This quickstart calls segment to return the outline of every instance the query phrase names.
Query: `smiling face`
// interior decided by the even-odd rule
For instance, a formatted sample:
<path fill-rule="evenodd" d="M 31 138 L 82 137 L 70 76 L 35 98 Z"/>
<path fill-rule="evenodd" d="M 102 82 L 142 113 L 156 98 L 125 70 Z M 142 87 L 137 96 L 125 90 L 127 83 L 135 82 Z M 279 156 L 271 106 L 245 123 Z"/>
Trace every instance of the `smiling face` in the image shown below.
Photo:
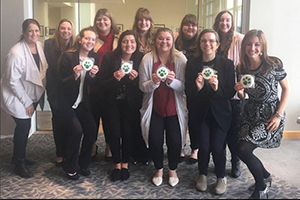
<path fill-rule="evenodd" d="M 184 38 L 188 40 L 193 38 L 197 32 L 197 28 L 198 28 L 196 24 L 188 23 L 189 24 L 185 24 L 182 26 L 182 30 L 184 37 Z"/>
<path fill-rule="evenodd" d="M 64 22 L 60 24 L 58 32 L 61 39 L 66 40 L 70 40 L 71 36 L 72 38 L 73 32 L 72 25 L 68 22 Z"/>
<path fill-rule="evenodd" d="M 27 28 L 23 33 L 24 38 L 27 44 L 35 44 L 38 40 L 40 35 L 40 31 L 38 26 L 36 24 L 30 23 Z"/>
<path fill-rule="evenodd" d="M 127 35 L 122 39 L 121 46 L 122 54 L 129 55 L 133 54 L 135 52 L 137 45 L 135 38 L 133 35 Z"/>
<path fill-rule="evenodd" d="M 232 24 L 232 18 L 230 14 L 226 12 L 227 13 L 222 14 L 222 15 L 219 22 L 219 29 L 222 33 L 226 33 L 229 32 L 230 28 L 231 30 Z"/>
<path fill-rule="evenodd" d="M 158 35 L 155 42 L 156 47 L 158 52 L 169 52 L 171 49 L 173 45 L 173 38 L 171 34 L 169 32 L 161 31 Z"/>
<path fill-rule="evenodd" d="M 262 51 L 262 46 L 260 41 L 258 37 L 256 36 L 250 39 L 246 42 L 245 50 L 245 54 L 247 55 L 250 60 L 252 60 L 250 59 L 256 60 L 260 59 L 260 54 Z"/>
<path fill-rule="evenodd" d="M 138 20 L 137 23 L 137 27 L 140 33 L 141 32 L 146 32 L 150 29 L 151 25 L 151 21 L 150 20 L 145 18 L 142 18 Z"/>
<path fill-rule="evenodd" d="M 81 50 L 84 51 L 88 52 L 92 50 L 94 48 L 96 39 L 96 34 L 92 31 L 89 30 L 84 32 L 84 37 L 83 37 L 79 39 L 79 43 L 81 44 Z"/>
<path fill-rule="evenodd" d="M 216 39 L 216 35 L 215 34 L 211 32 L 208 32 L 201 36 L 200 43 L 200 48 L 202 52 L 204 57 L 215 57 L 216 52 L 218 48 L 218 44 Z"/>
<path fill-rule="evenodd" d="M 108 35 L 110 33 L 111 29 L 111 20 L 106 16 L 102 14 L 100 14 L 96 19 L 96 26 L 98 30 L 101 33 L 105 35 Z"/>

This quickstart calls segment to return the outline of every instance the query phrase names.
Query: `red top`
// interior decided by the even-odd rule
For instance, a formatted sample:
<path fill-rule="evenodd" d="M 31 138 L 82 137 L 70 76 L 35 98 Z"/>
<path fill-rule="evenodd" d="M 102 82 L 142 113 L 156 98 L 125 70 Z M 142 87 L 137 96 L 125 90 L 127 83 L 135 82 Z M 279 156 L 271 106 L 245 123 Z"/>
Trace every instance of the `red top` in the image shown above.
<path fill-rule="evenodd" d="M 104 55 L 110 52 L 112 52 L 113 48 L 113 33 L 112 31 L 106 36 L 100 33 L 99 35 L 99 39 L 103 41 L 105 43 L 98 49 L 97 53 L 99 56 L 99 68 L 100 68 L 102 60 Z"/>
<path fill-rule="evenodd" d="M 99 39 L 103 41 L 105 43 L 98 49 L 97 53 L 99 56 L 99 61 L 98 68 L 100 69 L 103 58 L 104 55 L 110 52 L 112 52 L 113 46 L 113 32 L 111 31 L 107 36 L 103 35 L 104 34 L 99 33 Z M 99 89 L 97 84 L 90 86 L 90 92 L 93 93 L 97 93 Z M 99 73 L 97 73 L 96 76 L 97 78 L 99 75 Z"/>
<path fill-rule="evenodd" d="M 165 82 L 161 82 L 159 87 L 154 91 L 153 102 L 153 108 L 154 110 L 159 116 L 164 117 L 177 115 L 175 100 L 174 92 L 171 88 L 166 85 L 166 80 Z M 166 67 L 171 71 L 175 71 L 174 63 L 167 62 Z M 153 71 L 155 74 L 158 68 L 161 63 L 160 59 L 159 61 L 153 64 Z"/>

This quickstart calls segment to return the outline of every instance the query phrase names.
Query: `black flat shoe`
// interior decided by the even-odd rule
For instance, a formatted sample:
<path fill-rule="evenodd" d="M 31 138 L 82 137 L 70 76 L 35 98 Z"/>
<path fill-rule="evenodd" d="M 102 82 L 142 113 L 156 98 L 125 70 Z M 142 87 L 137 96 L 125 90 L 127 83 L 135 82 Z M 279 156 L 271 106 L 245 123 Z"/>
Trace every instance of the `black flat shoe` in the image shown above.
<path fill-rule="evenodd" d="M 111 174 L 111 181 L 114 181 L 112 182 L 117 181 L 121 179 L 121 170 L 119 169 L 114 169 Z"/>
<path fill-rule="evenodd" d="M 63 160 L 62 162 L 59 162 L 55 161 L 55 166 L 58 167 L 62 167 Z"/>
<path fill-rule="evenodd" d="M 109 157 L 107 156 L 104 157 L 105 162 L 109 162 L 112 161 L 112 156 Z"/>
<path fill-rule="evenodd" d="M 122 168 L 121 171 L 121 180 L 124 181 L 129 179 L 130 175 L 129 170 L 125 168 Z"/>
<path fill-rule="evenodd" d="M 180 156 L 179 163 L 181 163 L 185 160 L 185 156 Z"/>
<path fill-rule="evenodd" d="M 14 172 L 18 175 L 23 178 L 30 178 L 34 177 L 34 175 L 25 165 L 25 163 L 20 163 L 22 164 L 15 165 Z"/>
<path fill-rule="evenodd" d="M 68 178 L 68 179 L 73 180 L 78 180 L 80 176 L 79 175 L 76 171 L 74 174 L 66 173 Z"/>
<path fill-rule="evenodd" d="M 198 162 L 198 159 L 193 158 L 189 157 L 189 164 L 194 164 Z"/>
<path fill-rule="evenodd" d="M 25 165 L 30 166 L 34 165 L 35 163 L 36 165 L 36 162 L 32 160 L 30 160 L 26 158 L 25 161 Z M 11 161 L 11 164 L 17 164 L 17 163 L 13 158 Z"/>
<path fill-rule="evenodd" d="M 89 169 L 81 169 L 77 172 L 81 175 L 84 176 L 89 176 L 91 172 L 90 171 Z"/>

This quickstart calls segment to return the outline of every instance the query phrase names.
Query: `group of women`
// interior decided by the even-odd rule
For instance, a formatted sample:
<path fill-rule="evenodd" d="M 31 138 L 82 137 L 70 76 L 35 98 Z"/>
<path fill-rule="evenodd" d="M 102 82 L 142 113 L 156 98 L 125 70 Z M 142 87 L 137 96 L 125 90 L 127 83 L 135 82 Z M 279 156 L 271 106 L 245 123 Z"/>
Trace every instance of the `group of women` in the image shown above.
<path fill-rule="evenodd" d="M 30 119 L 44 92 L 46 91 L 52 112 L 53 131 L 56 148 L 56 165 L 61 166 L 70 180 L 77 180 L 81 175 L 90 176 L 89 165 L 96 156 L 98 148 L 96 142 L 101 117 L 106 142 L 105 161 L 113 161 L 111 181 L 126 180 L 130 177 L 129 162 L 132 157 L 134 163 L 141 162 L 147 164 L 152 159 L 156 172 L 152 179 L 153 185 L 160 186 L 163 182 L 164 138 L 166 139 L 168 163 L 169 185 L 173 187 L 180 183 L 176 171 L 179 163 L 183 161 L 187 129 L 190 135 L 191 151 L 189 158 L 189 164 L 198 163 L 199 176 L 195 187 L 200 191 L 207 191 L 208 166 L 211 152 L 215 167 L 216 181 L 214 192 L 223 195 L 228 187 L 225 173 L 226 157 L 226 142 L 230 149 L 232 166 L 231 175 L 236 178 L 240 176 L 240 159 L 247 165 L 255 180 L 255 184 L 248 189 L 254 190 L 250 198 L 262 198 L 268 195 L 268 185 L 273 178 L 253 152 L 258 147 L 271 148 L 280 146 L 285 120 L 285 109 L 289 90 L 285 71 L 279 58 L 268 56 L 265 36 L 261 30 L 251 30 L 244 35 L 235 32 L 232 13 L 225 11 L 220 12 L 216 17 L 213 29 L 204 29 L 199 33 L 197 16 L 188 13 L 181 22 L 179 33 L 174 34 L 168 27 L 154 31 L 152 16 L 147 8 L 139 8 L 136 13 L 132 30 L 127 30 L 121 33 L 117 28 L 110 12 L 106 9 L 99 9 L 95 17 L 93 26 L 82 29 L 74 42 L 73 25 L 69 20 L 64 19 L 60 21 L 53 38 L 46 40 L 43 51 L 39 38 L 39 23 L 33 19 L 28 19 L 23 22 L 23 33 L 19 41 L 10 51 L 6 59 L 6 67 L 1 82 L 1 107 L 15 119 L 14 148 L 12 161 L 15 165 L 15 172 L 26 179 L 34 176 L 27 166 L 35 163 L 26 158 L 26 146 L 30 125 Z M 240 81 L 246 75 L 253 77 L 251 87 Z M 279 83 L 282 89 L 281 98 L 277 97 Z"/>

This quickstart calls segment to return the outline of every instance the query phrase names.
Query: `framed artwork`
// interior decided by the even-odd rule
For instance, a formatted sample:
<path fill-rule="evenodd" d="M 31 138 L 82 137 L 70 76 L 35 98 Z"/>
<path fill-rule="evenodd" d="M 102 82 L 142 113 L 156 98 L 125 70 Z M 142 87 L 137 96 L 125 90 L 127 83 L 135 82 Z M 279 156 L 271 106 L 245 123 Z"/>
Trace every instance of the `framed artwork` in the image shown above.
<path fill-rule="evenodd" d="M 45 27 L 45 36 L 49 36 L 49 27 Z"/>
<path fill-rule="evenodd" d="M 123 31 L 123 24 L 116 24 L 117 28 L 121 31 Z"/>
<path fill-rule="evenodd" d="M 40 25 L 40 37 L 44 37 L 44 26 L 42 25 Z"/>
<path fill-rule="evenodd" d="M 49 29 L 49 35 L 53 35 L 55 33 L 55 29 L 51 28 L 53 29 Z"/>
<path fill-rule="evenodd" d="M 156 30 L 160 28 L 165 28 L 165 25 L 163 24 L 154 24 L 154 29 Z"/>

